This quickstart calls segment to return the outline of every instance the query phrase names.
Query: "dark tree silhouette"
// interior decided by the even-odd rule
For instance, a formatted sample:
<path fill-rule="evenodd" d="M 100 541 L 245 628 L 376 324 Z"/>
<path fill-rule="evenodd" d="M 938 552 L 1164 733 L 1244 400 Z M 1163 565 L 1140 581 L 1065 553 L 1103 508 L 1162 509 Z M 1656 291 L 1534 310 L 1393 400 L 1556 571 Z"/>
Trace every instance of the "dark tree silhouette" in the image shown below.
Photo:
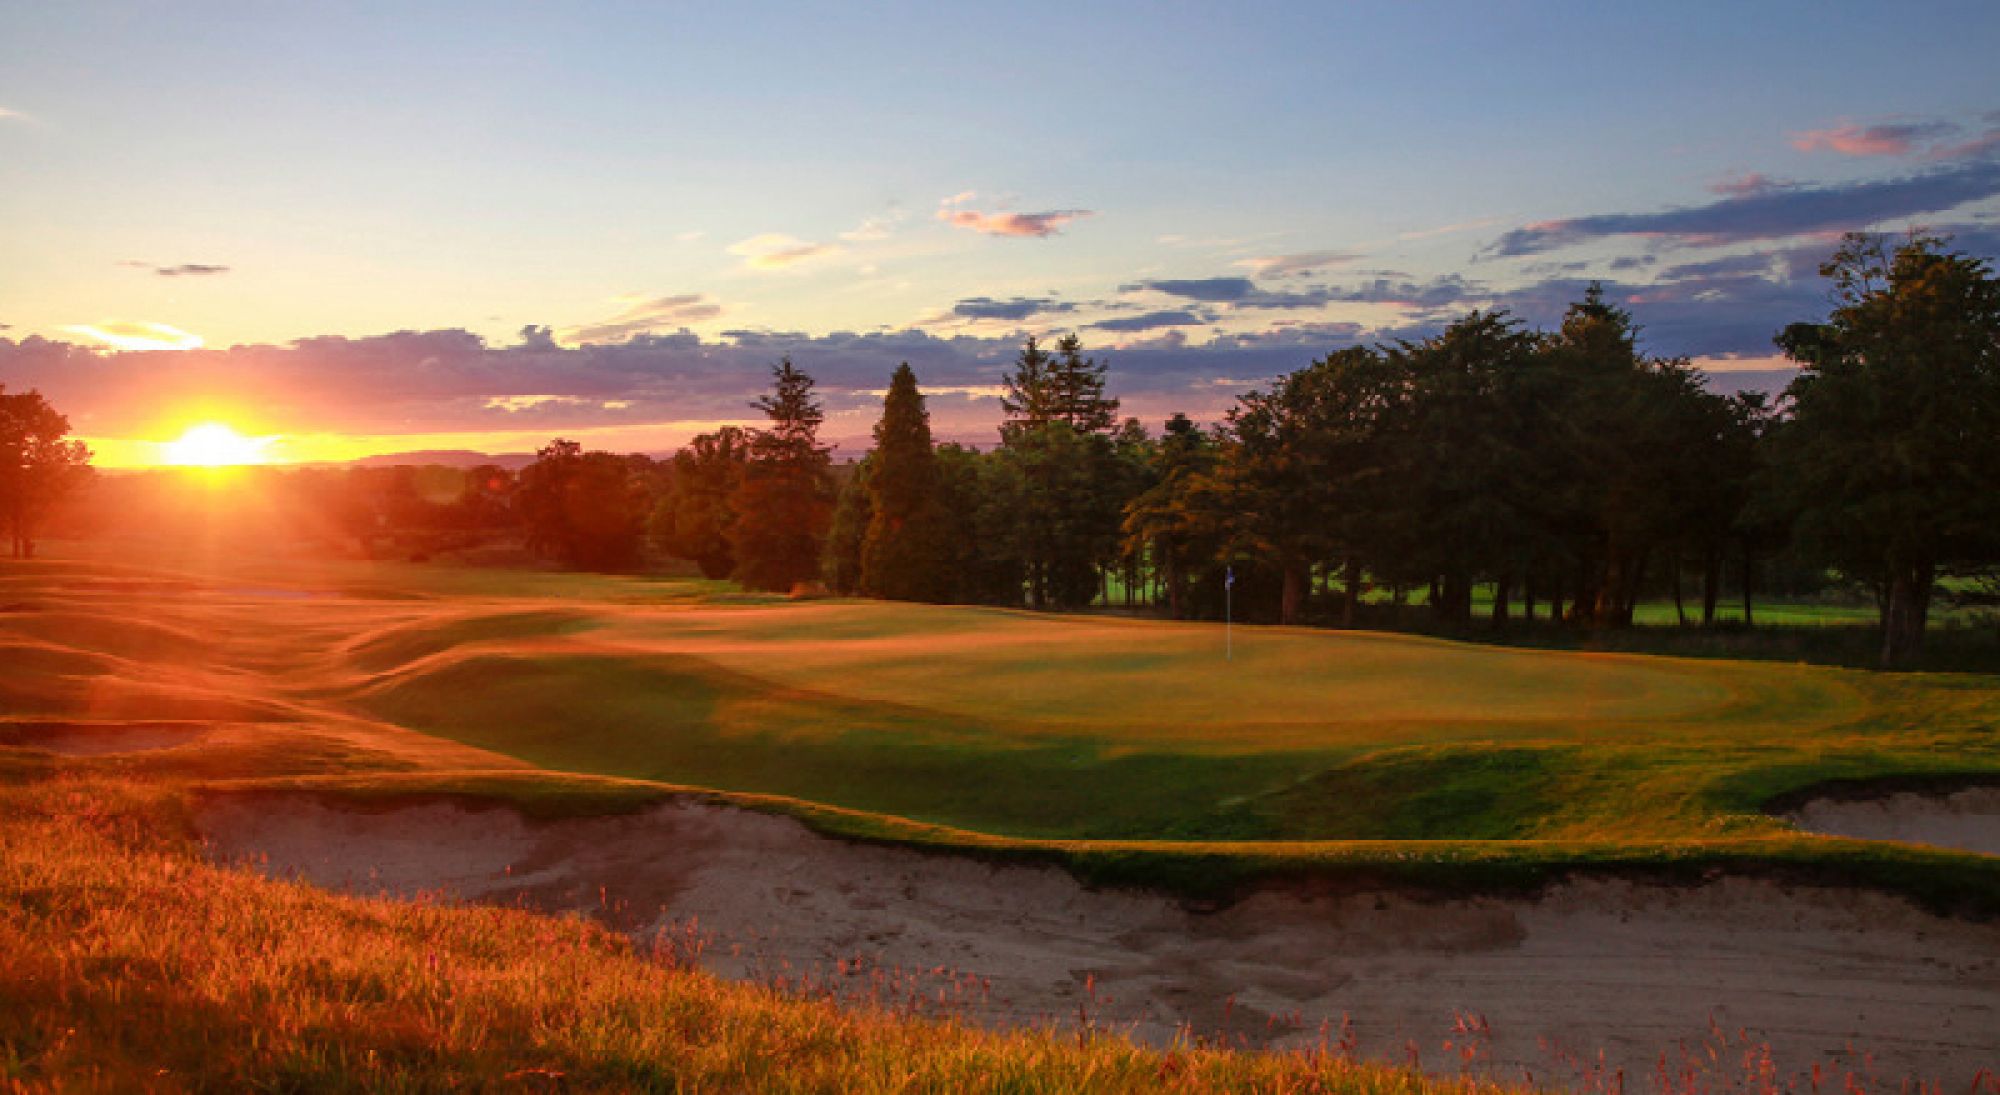
<path fill-rule="evenodd" d="M 833 508 L 828 449 L 817 442 L 817 432 L 824 418 L 821 406 L 813 397 L 814 380 L 786 359 L 773 368 L 773 392 L 752 404 L 769 418 L 769 426 L 752 434 L 741 483 L 734 498 L 735 522 L 729 535 L 735 556 L 734 578 L 749 588 L 786 592 L 818 579 L 823 544 Z"/>
<path fill-rule="evenodd" d="M 912 369 L 904 362 L 894 373 L 885 399 L 883 415 L 874 432 L 876 446 L 866 488 L 870 500 L 869 517 L 861 559 L 861 587 L 870 594 L 891 599 L 943 602 L 954 598 L 951 541 L 959 533 L 943 503 L 941 480 L 924 402 Z"/>
<path fill-rule="evenodd" d="M 1805 369 L 1788 390 L 1795 418 L 1782 432 L 1781 458 L 1796 499 L 1801 543 L 1820 558 L 1873 585 L 1878 596 L 1885 666 L 1907 666 L 1919 653 L 1936 580 L 1941 574 L 1989 567 L 2000 560 L 2000 492 L 1993 481 L 2000 464 L 2000 282 L 1984 261 L 1946 250 L 1946 240 L 1917 236 L 1891 251 L 1880 237 L 1854 233 L 1820 272 L 1834 283 L 1836 306 L 1827 324 L 1793 324 L 1778 337 L 1778 345 Z"/>
<path fill-rule="evenodd" d="M 9 395 L 0 385 L 0 520 L 6 527 L 13 557 L 33 557 L 39 523 L 54 505 L 88 479 L 90 451 L 82 442 L 68 438 L 69 422 L 35 389 Z"/>
<path fill-rule="evenodd" d="M 559 439 L 539 450 L 537 460 L 521 471 L 515 495 L 531 550 L 577 569 L 628 570 L 641 560 L 649 498 L 646 481 L 653 465 L 645 456 L 625 456 L 599 451 L 585 452 L 578 442 Z"/>
<path fill-rule="evenodd" d="M 667 485 L 650 519 L 654 541 L 668 554 L 694 561 L 707 579 L 727 578 L 735 568 L 735 557 L 729 534 L 735 521 L 734 504 L 748 454 L 749 434 L 740 428 L 729 425 L 712 434 L 699 435 L 673 457 L 668 467 Z"/>

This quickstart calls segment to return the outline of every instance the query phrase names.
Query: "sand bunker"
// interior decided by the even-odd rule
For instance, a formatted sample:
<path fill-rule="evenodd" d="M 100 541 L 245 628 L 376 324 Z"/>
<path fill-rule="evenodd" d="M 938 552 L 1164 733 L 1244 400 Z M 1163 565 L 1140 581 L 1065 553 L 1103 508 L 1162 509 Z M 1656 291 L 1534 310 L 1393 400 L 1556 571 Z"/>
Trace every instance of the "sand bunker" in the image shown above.
<path fill-rule="evenodd" d="M 1815 833 L 1873 840 L 1887 840 L 1930 845 L 2000 856 L 2000 786 L 1969 787 L 1949 793 L 1902 791 L 1884 794 L 1840 794 L 1810 799 L 1787 816 L 1801 828 Z"/>
<path fill-rule="evenodd" d="M 142 722 L 0 721 L 0 746 L 14 746 L 43 750 L 69 756 L 94 756 L 164 750 L 191 743 L 204 737 L 206 724 L 163 721 Z"/>
<path fill-rule="evenodd" d="M 1928 1078 L 1962 1089 L 1981 1069 L 2000 1064 L 2000 927 L 1936 918 L 1888 895 L 1809 889 L 1735 877 L 1688 889 L 1600 879 L 1559 884 L 1537 899 L 1427 900 L 1411 895 L 1268 890 L 1221 911 L 1198 911 L 1158 894 L 1090 890 L 1055 868 L 1004 865 L 825 838 L 788 819 L 688 802 L 625 817 L 534 823 L 509 810 L 435 801 L 368 810 L 308 796 L 218 797 L 200 815 L 215 857 L 362 894 L 445 891 L 468 900 L 587 912 L 647 938 L 700 939 L 699 963 L 721 974 L 960 1014 L 986 1024 L 1089 1021 L 1162 1042 L 1181 1029 L 1256 1045 L 1313 1044 L 1351 1013 L 1361 1052 L 1449 1072 L 1468 1066 L 1493 1075 L 1572 1083 L 1600 1060 L 1641 1084 L 1665 1068 L 1741 1078 L 1746 1046 L 1768 1045 L 1783 1077 L 1813 1068 Z M 1491 1035 L 1454 1031 L 1462 1016 Z"/>

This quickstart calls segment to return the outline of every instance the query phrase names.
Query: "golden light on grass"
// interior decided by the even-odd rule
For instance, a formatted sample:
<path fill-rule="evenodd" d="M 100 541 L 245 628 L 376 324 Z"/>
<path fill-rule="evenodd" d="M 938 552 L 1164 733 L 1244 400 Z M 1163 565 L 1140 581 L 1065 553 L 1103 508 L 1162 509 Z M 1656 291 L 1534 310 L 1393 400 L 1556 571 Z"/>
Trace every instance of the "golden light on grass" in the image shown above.
<path fill-rule="evenodd" d="M 268 463 L 266 451 L 273 439 L 245 437 L 226 424 L 210 421 L 191 426 L 176 440 L 161 446 L 161 462 L 168 465 L 188 467 L 227 467 Z"/>

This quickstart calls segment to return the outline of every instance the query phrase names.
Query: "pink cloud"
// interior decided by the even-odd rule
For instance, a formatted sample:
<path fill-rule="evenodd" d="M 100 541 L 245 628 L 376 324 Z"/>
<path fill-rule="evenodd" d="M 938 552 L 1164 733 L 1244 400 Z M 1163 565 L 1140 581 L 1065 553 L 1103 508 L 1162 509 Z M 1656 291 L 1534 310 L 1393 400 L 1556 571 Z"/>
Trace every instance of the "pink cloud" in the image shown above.
<path fill-rule="evenodd" d="M 988 213 L 967 209 L 941 208 L 937 218 L 953 225 L 991 235 L 1025 238 L 1044 238 L 1060 233 L 1063 226 L 1071 221 L 1092 215 L 1094 211 L 1078 209 L 1049 211 L 1033 213 Z"/>
<path fill-rule="evenodd" d="M 1944 123 L 1896 123 L 1870 126 L 1844 124 L 1836 127 L 1804 131 L 1793 135 L 1791 145 L 1802 152 L 1831 151 L 1851 156 L 1883 156 L 1908 154 L 1916 144 L 1944 136 L 1956 128 Z"/>

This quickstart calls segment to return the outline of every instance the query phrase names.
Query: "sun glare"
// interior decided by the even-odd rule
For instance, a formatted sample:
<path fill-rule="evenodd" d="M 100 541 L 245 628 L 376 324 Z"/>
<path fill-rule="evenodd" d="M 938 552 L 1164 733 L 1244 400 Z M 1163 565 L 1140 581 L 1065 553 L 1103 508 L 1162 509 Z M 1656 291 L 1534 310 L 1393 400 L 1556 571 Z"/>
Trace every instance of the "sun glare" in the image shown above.
<path fill-rule="evenodd" d="M 265 450 L 271 439 L 254 439 L 243 436 L 227 425 L 214 422 L 206 422 L 191 427 L 178 439 L 162 446 L 162 462 L 170 465 L 196 467 L 220 467 L 259 464 L 267 462 Z"/>

